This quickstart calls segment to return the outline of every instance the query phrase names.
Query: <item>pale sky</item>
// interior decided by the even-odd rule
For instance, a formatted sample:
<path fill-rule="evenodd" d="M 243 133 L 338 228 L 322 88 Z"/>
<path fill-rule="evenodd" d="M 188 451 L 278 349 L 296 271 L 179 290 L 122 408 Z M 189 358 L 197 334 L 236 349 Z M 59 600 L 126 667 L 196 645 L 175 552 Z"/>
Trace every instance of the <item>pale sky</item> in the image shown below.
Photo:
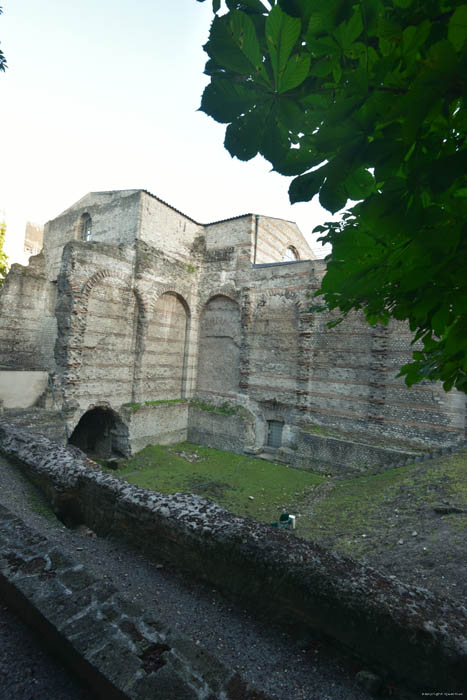
<path fill-rule="evenodd" d="M 201 46 L 206 42 L 212 17 L 212 1 L 177 0 L 0 0 L 4 13 L 0 18 L 0 42 L 10 67 L 0 75 L 1 122 L 0 127 L 0 211 L 7 223 L 6 251 L 11 262 L 20 261 L 26 220 L 42 224 L 53 218 L 90 191 L 144 188 L 203 224 L 249 212 L 295 220 L 318 255 L 323 255 L 311 232 L 314 226 L 332 217 L 315 202 L 290 205 L 287 192 L 290 179 L 271 172 L 271 165 L 259 157 L 247 163 L 232 158 L 223 147 L 224 127 L 197 110 L 208 78 L 202 73 L 207 57 Z"/>

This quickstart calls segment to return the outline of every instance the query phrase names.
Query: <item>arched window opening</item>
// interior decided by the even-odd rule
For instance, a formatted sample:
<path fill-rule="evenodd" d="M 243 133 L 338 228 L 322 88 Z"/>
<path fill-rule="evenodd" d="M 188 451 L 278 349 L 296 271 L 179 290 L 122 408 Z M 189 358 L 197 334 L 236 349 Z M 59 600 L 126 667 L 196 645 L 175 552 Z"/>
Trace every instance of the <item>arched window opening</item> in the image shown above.
<path fill-rule="evenodd" d="M 299 256 L 298 252 L 295 247 L 291 246 L 287 247 L 287 248 L 283 257 L 283 262 L 294 261 L 295 261 L 299 260 Z"/>
<path fill-rule="evenodd" d="M 100 407 L 86 412 L 81 418 L 69 439 L 69 443 L 79 448 L 92 458 L 110 460 L 108 459 L 130 456 L 129 436 L 127 427 L 115 412 L 108 408 Z"/>
<path fill-rule="evenodd" d="M 81 216 L 80 223 L 79 238 L 84 241 L 89 242 L 92 238 L 92 220 L 90 215 L 86 213 Z"/>

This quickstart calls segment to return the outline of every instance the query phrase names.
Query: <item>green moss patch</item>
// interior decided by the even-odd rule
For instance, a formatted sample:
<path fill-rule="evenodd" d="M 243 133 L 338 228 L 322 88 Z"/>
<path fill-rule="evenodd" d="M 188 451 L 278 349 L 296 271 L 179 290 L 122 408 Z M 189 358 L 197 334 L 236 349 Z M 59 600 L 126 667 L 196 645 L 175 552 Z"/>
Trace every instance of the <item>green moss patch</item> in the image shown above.
<path fill-rule="evenodd" d="M 271 522 L 278 519 L 278 514 L 284 510 L 295 513 L 309 497 L 314 488 L 323 481 L 323 477 L 267 461 L 186 443 L 168 446 L 148 446 L 136 455 L 117 473 L 131 483 L 163 493 L 190 492 L 210 498 L 233 513 L 266 522 Z"/>
<path fill-rule="evenodd" d="M 242 407 L 237 405 L 233 405 L 226 402 L 219 405 L 211 405 L 201 401 L 195 400 L 191 400 L 191 406 L 198 408 L 204 411 L 216 413 L 231 416 L 242 412 Z"/>
<path fill-rule="evenodd" d="M 405 548 L 410 544 L 421 556 L 433 549 L 443 549 L 445 540 L 452 543 L 464 538 L 467 530 L 467 450 L 445 458 L 392 469 L 380 474 L 337 480 L 259 459 L 185 443 L 168 446 L 149 446 L 133 457 L 117 474 L 132 483 L 163 493 L 188 492 L 207 497 L 234 513 L 269 523 L 277 521 L 282 511 L 297 515 L 297 535 L 357 558 L 398 549 L 398 542 L 402 537 Z M 450 503 L 466 512 L 438 515 L 434 509 L 434 505 Z"/>
<path fill-rule="evenodd" d="M 186 403 L 188 399 L 182 398 L 178 398 L 176 399 L 154 400 L 145 401 L 144 404 L 146 406 L 154 406 L 164 404 L 169 404 Z"/>

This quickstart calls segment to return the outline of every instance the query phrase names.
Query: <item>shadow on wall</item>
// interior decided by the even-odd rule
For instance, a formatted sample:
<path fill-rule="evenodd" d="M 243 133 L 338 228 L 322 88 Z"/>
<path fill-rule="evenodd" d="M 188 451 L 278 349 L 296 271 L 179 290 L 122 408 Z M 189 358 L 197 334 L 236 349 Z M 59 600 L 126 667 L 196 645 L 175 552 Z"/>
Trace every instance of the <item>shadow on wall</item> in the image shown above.
<path fill-rule="evenodd" d="M 130 457 L 130 448 L 128 428 L 113 410 L 103 407 L 98 407 L 86 412 L 81 418 L 69 439 L 69 443 L 77 447 L 90 456 L 105 459 L 113 457 Z"/>

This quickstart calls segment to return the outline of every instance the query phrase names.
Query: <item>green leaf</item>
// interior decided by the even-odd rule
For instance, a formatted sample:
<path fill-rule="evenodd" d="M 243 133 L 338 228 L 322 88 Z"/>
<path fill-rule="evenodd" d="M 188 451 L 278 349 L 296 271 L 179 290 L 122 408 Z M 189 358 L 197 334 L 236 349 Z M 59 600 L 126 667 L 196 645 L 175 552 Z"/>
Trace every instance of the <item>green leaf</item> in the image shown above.
<path fill-rule="evenodd" d="M 300 19 L 291 17 L 283 12 L 279 6 L 275 5 L 270 12 L 266 22 L 266 38 L 271 61 L 276 88 L 279 89 L 280 78 L 300 34 L 301 27 L 301 23 Z"/>
<path fill-rule="evenodd" d="M 375 191 L 375 183 L 373 175 L 364 168 L 359 168 L 351 173 L 345 180 L 344 185 L 348 197 L 353 200 L 359 200 L 367 198 L 371 193 Z"/>
<path fill-rule="evenodd" d="M 225 78 L 215 78 L 205 89 L 202 97 L 200 109 L 217 121 L 223 123 L 229 123 L 237 117 L 254 106 L 256 102 L 264 101 L 264 94 L 256 89 L 253 85 L 234 83 Z"/>
<path fill-rule="evenodd" d="M 309 55 L 294 54 L 289 60 L 282 74 L 279 79 L 278 88 L 279 93 L 283 93 L 299 86 L 307 77 L 309 72 L 311 59 Z"/>
<path fill-rule="evenodd" d="M 227 127 L 225 136 L 224 145 L 231 155 L 245 161 L 249 160 L 257 155 L 260 149 L 264 133 L 265 123 L 265 110 L 256 108 L 253 112 L 238 118 Z"/>
<path fill-rule="evenodd" d="M 348 197 L 344 185 L 339 181 L 333 181 L 335 179 L 327 178 L 319 193 L 319 201 L 322 206 L 333 214 L 345 207 Z"/>
<path fill-rule="evenodd" d="M 302 18 L 306 22 L 312 10 L 312 3 L 309 2 L 309 0 L 279 0 L 279 5 L 284 12 L 289 15 L 295 17 Z"/>
<path fill-rule="evenodd" d="M 289 198 L 291 203 L 310 201 L 319 191 L 323 183 L 325 175 L 322 168 L 319 169 L 296 178 L 292 181 L 289 187 Z"/>
<path fill-rule="evenodd" d="M 396 7 L 404 8 L 404 9 L 408 8 L 412 4 L 413 0 L 393 0 Z"/>
<path fill-rule="evenodd" d="M 358 4 L 352 16 L 348 22 L 344 22 L 332 33 L 339 43 L 343 51 L 345 52 L 350 49 L 353 42 L 359 37 L 363 30 L 363 23 L 360 5 L 359 7 Z"/>
<path fill-rule="evenodd" d="M 432 318 L 431 322 L 431 326 L 438 337 L 442 336 L 451 320 L 451 313 L 448 308 L 444 307 L 437 311 Z"/>
<path fill-rule="evenodd" d="M 335 65 L 333 60 L 327 58 L 316 61 L 311 67 L 310 70 L 310 75 L 318 77 L 326 77 L 332 73 L 334 65 Z"/>
<path fill-rule="evenodd" d="M 454 47 L 456 51 L 460 50 L 466 41 L 467 37 L 467 4 L 464 4 L 456 9 L 449 22 L 448 29 L 448 39 Z"/>
<path fill-rule="evenodd" d="M 428 20 L 424 20 L 420 25 L 407 27 L 403 32 L 402 37 L 402 50 L 404 54 L 415 54 L 428 38 L 432 25 Z"/>
<path fill-rule="evenodd" d="M 254 24 L 248 15 L 240 11 L 231 11 L 229 25 L 231 30 L 233 39 L 254 68 L 258 69 L 262 63 L 262 58 Z"/>
<path fill-rule="evenodd" d="M 220 17 L 216 15 L 213 21 L 209 40 L 205 46 L 205 50 L 215 61 L 231 71 L 245 75 L 250 75 L 262 69 L 262 58 L 253 22 L 248 15 L 239 11 L 234 11 Z"/>
<path fill-rule="evenodd" d="M 322 162 L 322 157 L 314 153 L 307 148 L 295 148 L 289 150 L 279 161 L 274 164 L 274 170 L 279 173 L 286 176 L 292 176 L 299 175 L 305 171 L 318 165 Z"/>
<path fill-rule="evenodd" d="M 336 26 L 338 26 L 343 19 L 342 15 L 344 10 L 348 8 L 349 4 L 347 0 L 328 0 L 325 2 L 311 2 L 308 0 L 308 4 L 310 9 L 307 30 L 307 40 L 314 36 L 326 33 L 332 33 Z"/>

